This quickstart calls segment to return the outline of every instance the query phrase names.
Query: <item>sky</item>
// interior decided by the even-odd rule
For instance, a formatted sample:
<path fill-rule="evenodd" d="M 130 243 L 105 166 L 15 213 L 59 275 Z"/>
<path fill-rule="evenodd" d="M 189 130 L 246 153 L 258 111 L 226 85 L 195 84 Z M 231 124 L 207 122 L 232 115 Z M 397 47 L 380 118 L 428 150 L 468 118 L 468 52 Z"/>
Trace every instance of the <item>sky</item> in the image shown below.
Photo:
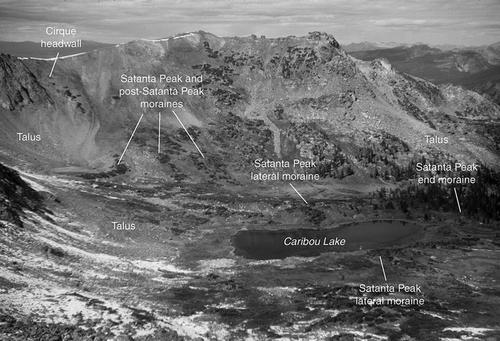
<path fill-rule="evenodd" d="M 201 30 L 221 36 L 247 36 L 254 33 L 258 36 L 275 37 L 294 35 L 303 36 L 312 31 L 322 31 L 331 34 L 342 44 L 365 41 L 374 42 L 393 42 L 410 43 L 421 42 L 432 45 L 441 44 L 452 44 L 469 46 L 488 45 L 500 41 L 500 0 L 276 0 L 272 1 L 256 0 L 56 0 L 0 0 L 0 41 L 22 41 L 59 40 L 63 37 L 47 36 L 46 27 L 77 28 L 76 38 L 109 43 L 120 43 L 137 39 L 153 39 L 167 37 L 179 33 Z"/>

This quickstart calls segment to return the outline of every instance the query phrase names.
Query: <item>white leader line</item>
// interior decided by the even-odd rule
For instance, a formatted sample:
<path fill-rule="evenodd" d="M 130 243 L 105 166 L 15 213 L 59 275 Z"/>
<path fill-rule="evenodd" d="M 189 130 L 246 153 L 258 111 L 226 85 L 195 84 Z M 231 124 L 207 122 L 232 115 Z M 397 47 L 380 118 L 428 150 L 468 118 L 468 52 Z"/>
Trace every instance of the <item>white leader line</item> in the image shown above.
<path fill-rule="evenodd" d="M 117 164 L 119 165 L 130 143 L 144 115 L 145 114 L 141 114 L 141 116 L 135 127 L 131 136 L 120 158 Z"/>
<path fill-rule="evenodd" d="M 308 206 L 308 203 L 304 198 L 290 182 L 289 184 L 300 197 Z"/>
<path fill-rule="evenodd" d="M 158 152 L 160 155 L 160 149 L 161 133 L 161 112 L 159 112 L 158 115 L 158 122 L 159 120 L 158 127 Z"/>
<path fill-rule="evenodd" d="M 204 154 L 202 152 L 190 134 L 179 118 L 175 112 L 175 111 L 172 110 L 172 111 L 179 122 L 191 140 L 203 158 L 205 158 Z"/>
<path fill-rule="evenodd" d="M 383 263 L 381 256 L 379 256 L 380 262 L 382 269 L 385 281 L 387 281 L 387 279 Z"/>
<path fill-rule="evenodd" d="M 57 60 L 58 60 L 59 52 L 58 52 L 54 61 L 54 63 L 51 70 L 49 77 L 50 79 L 52 76 L 52 74 L 56 64 Z"/>
<path fill-rule="evenodd" d="M 455 187 L 454 190 L 456 198 L 457 203 L 460 213 L 462 213 L 462 212 L 459 200 L 456 189 Z"/>

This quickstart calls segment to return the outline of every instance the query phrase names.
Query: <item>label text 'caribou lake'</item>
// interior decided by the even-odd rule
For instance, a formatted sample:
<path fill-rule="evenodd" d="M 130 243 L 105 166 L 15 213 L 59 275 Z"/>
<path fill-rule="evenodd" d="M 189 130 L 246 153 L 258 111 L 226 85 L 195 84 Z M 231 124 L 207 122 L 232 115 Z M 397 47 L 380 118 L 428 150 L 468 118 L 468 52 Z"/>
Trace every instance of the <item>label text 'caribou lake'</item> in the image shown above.
<path fill-rule="evenodd" d="M 302 228 L 293 228 L 277 230 L 270 230 L 252 229 L 239 231 L 231 239 L 235 254 L 246 258 L 262 260 L 267 259 L 281 259 L 292 256 L 312 257 L 327 252 L 344 252 L 408 244 L 419 240 L 423 234 L 423 229 L 420 225 L 410 222 L 398 220 L 386 220 L 382 221 L 371 221 L 345 224 L 330 228 L 321 230 L 313 228 L 308 229 Z"/>

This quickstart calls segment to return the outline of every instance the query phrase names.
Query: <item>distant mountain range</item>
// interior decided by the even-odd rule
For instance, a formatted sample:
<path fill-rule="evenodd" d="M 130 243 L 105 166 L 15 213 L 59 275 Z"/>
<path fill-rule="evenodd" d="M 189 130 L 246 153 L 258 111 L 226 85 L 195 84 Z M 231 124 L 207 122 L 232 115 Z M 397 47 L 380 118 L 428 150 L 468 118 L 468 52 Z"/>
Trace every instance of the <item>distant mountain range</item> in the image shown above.
<path fill-rule="evenodd" d="M 383 49 L 386 49 L 396 47 L 404 46 L 407 45 L 403 43 L 391 42 L 386 43 L 382 42 L 378 42 L 374 43 L 370 42 L 362 42 L 358 43 L 353 43 L 346 45 L 342 45 L 342 49 L 349 53 L 351 52 L 364 51 Z"/>
<path fill-rule="evenodd" d="M 112 44 L 109 44 L 86 40 L 82 40 L 81 44 L 82 46 L 78 48 L 49 48 L 41 47 L 40 43 L 28 41 L 20 42 L 10 42 L 0 41 L 0 53 L 8 54 L 13 56 L 20 57 L 45 58 L 54 58 L 59 51 L 59 56 L 66 56 L 84 52 L 88 52 L 105 47 L 112 46 Z"/>
<path fill-rule="evenodd" d="M 398 46 L 391 46 L 397 43 L 389 43 L 385 44 L 364 42 L 348 45 L 343 47 L 350 55 L 360 60 L 369 61 L 382 58 L 386 59 L 397 69 L 406 73 L 428 80 L 435 84 L 443 84 L 448 83 L 461 86 L 479 93 L 490 100 L 500 104 L 500 42 L 489 46 L 469 47 L 450 45 L 431 46 L 423 44 L 402 44 Z"/>
<path fill-rule="evenodd" d="M 342 45 L 342 49 L 349 53 L 352 52 L 373 50 L 386 49 L 401 47 L 405 46 L 408 47 L 416 45 L 427 45 L 421 42 L 419 42 L 412 44 L 396 42 L 368 42 L 363 42 L 357 43 L 353 43 L 346 45 Z M 445 51 L 457 49 L 472 49 L 477 47 L 467 47 L 463 45 L 446 44 L 432 45 L 426 44 L 431 47 L 439 49 Z"/>

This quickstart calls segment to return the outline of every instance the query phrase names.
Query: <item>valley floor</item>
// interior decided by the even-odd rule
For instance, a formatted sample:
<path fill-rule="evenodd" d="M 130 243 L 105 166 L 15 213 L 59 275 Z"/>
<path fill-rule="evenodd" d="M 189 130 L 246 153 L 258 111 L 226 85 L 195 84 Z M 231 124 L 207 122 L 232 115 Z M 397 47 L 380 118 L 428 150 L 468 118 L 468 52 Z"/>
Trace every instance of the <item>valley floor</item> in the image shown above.
<path fill-rule="evenodd" d="M 397 210 L 374 210 L 368 194 L 342 183 L 332 190 L 315 188 L 316 194 L 308 209 L 284 187 L 265 191 L 261 189 L 224 188 L 200 184 L 151 182 L 145 179 L 130 183 L 118 179 L 94 181 L 81 179 L 71 175 L 61 176 L 22 173 L 23 178 L 35 189 L 44 192 L 50 213 L 26 212 L 23 229 L 4 221 L 0 233 L 0 339 L 5 340 L 264 340 L 276 338 L 291 340 L 497 340 L 500 336 L 498 309 L 500 305 L 500 257 L 497 226 L 470 222 L 451 213 L 436 213 L 430 221 L 422 221 L 423 212 L 412 211 L 413 220 L 422 225 L 425 234 L 420 240 L 404 246 L 350 252 L 324 253 L 316 257 L 294 257 L 272 260 L 251 260 L 234 255 L 230 237 L 242 229 L 328 228 L 336 223 L 378 219 L 404 219 L 408 217 Z M 422 292 L 402 294 L 360 292 L 360 284 L 370 285 L 401 284 L 419 286 Z M 423 298 L 424 305 L 410 304 L 359 305 L 357 298 L 387 299 Z M 379 258 L 384 260 L 387 282 L 383 278 Z M 118 230 L 114 221 L 130 228 Z M 304 193 L 311 194 L 312 190 L 303 187 Z"/>

